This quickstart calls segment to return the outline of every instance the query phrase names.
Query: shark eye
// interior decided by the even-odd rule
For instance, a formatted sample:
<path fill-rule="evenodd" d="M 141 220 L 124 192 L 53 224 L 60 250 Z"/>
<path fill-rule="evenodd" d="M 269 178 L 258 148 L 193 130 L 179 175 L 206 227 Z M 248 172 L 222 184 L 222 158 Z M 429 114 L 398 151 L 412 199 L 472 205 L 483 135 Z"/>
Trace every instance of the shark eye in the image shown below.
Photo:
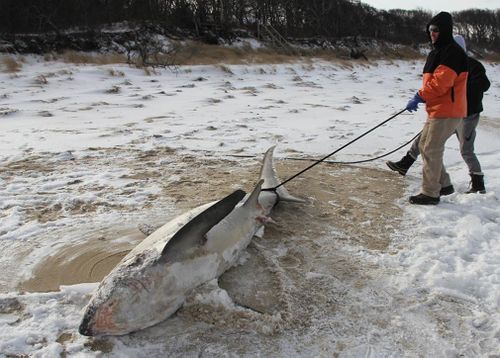
<path fill-rule="evenodd" d="M 142 264 L 144 260 L 143 259 L 143 255 L 137 255 L 134 259 L 134 260 L 129 263 L 128 266 L 129 267 L 134 267 L 138 266 Z"/>

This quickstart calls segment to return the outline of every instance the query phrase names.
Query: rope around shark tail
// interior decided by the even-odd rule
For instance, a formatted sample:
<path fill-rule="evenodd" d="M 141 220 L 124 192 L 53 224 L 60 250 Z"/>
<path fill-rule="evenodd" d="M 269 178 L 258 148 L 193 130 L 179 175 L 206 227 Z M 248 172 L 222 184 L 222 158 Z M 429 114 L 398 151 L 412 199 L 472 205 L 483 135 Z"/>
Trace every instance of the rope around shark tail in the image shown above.
<path fill-rule="evenodd" d="M 261 189 L 264 191 L 272 191 L 274 192 L 280 187 L 317 165 L 323 162 L 328 158 L 335 154 L 341 150 L 347 147 L 355 142 L 373 131 L 406 111 L 406 108 L 405 108 L 377 125 L 339 148 L 322 158 L 316 161 L 312 164 L 294 175 L 272 188 Z"/>

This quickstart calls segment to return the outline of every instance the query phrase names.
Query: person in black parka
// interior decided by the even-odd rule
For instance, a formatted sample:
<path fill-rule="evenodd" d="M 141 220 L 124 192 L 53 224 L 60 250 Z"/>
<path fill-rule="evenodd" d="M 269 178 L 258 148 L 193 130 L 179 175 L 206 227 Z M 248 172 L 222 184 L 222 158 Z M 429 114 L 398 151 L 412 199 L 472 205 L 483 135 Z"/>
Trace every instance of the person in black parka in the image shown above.
<path fill-rule="evenodd" d="M 490 81 L 486 75 L 486 71 L 483 65 L 477 60 L 469 56 L 467 59 L 468 63 L 467 98 L 467 115 L 463 120 L 457 130 L 457 135 L 460 142 L 460 152 L 469 169 L 469 173 L 471 177 L 471 186 L 467 193 L 485 193 L 484 176 L 479 162 L 474 152 L 474 144 L 476 136 L 476 130 L 483 107 L 482 103 L 483 95 L 490 87 Z M 461 35 L 455 35 L 455 41 L 466 51 L 465 41 Z"/>

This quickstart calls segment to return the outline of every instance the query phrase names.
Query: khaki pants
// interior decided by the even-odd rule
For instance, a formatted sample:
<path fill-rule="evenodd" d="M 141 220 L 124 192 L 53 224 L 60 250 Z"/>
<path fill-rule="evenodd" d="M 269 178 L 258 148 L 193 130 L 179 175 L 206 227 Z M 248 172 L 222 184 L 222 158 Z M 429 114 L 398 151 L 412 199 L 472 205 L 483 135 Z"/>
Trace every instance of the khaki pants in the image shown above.
<path fill-rule="evenodd" d="M 455 132 L 460 142 L 460 150 L 462 157 L 467 165 L 470 173 L 471 174 L 483 175 L 480 164 L 474 150 L 474 144 L 476 136 L 476 129 L 481 114 L 477 113 L 466 117 L 461 121 Z M 420 155 L 419 144 L 421 135 L 419 135 L 413 142 L 408 153 L 414 160 Z"/>
<path fill-rule="evenodd" d="M 462 120 L 461 118 L 448 118 L 444 119 L 428 119 L 424 126 L 419 143 L 419 148 L 423 161 L 423 179 L 421 193 L 431 197 L 439 197 L 441 188 L 451 185 L 450 178 L 444 167 L 443 162 L 444 147 L 446 142 L 455 131 Z"/>

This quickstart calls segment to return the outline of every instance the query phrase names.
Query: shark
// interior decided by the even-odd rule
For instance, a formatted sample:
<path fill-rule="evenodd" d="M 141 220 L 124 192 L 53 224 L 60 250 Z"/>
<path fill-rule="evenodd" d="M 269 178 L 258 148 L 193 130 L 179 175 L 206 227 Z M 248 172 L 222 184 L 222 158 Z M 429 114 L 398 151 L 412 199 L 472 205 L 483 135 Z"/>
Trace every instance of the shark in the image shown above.
<path fill-rule="evenodd" d="M 187 296 L 197 287 L 220 276 L 235 264 L 239 256 L 249 244 L 254 236 L 261 234 L 265 224 L 272 220 L 270 216 L 272 209 L 279 201 L 304 202 L 304 200 L 294 197 L 281 185 L 273 163 L 274 146 L 265 153 L 259 179 L 252 192 L 248 195 L 242 190 L 236 190 L 222 199 L 202 205 L 178 216 L 153 232 L 126 255 L 100 283 L 84 310 L 83 317 L 79 327 L 79 333 L 86 336 L 117 335 L 124 335 L 158 324 L 174 314 L 183 304 Z"/>

